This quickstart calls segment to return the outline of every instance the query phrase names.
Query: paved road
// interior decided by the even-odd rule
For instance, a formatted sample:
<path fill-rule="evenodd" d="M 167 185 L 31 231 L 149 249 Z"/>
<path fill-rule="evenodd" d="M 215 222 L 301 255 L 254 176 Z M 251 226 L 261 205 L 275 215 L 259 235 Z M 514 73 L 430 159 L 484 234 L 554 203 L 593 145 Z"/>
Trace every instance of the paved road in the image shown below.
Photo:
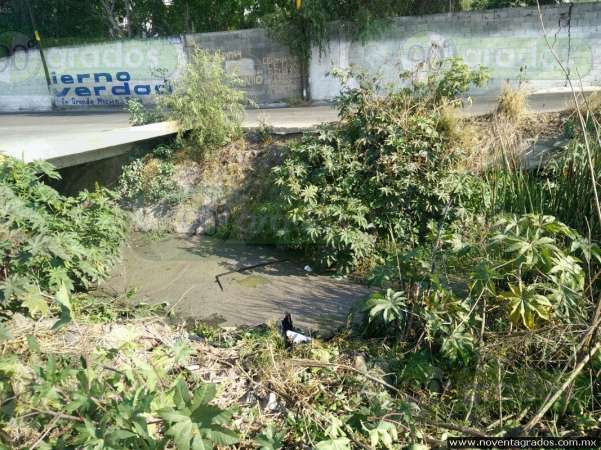
<path fill-rule="evenodd" d="M 15 143 L 22 144 L 26 141 L 62 135 L 74 135 L 92 132 L 100 133 L 120 129 L 129 128 L 128 114 L 123 112 L 103 112 L 99 113 L 81 112 L 66 112 L 62 113 L 40 113 L 0 114 L 0 147 L 5 147 L 10 144 Z M 264 110 L 249 110 L 243 126 L 250 128 L 259 126 L 263 120 L 276 129 L 304 129 L 313 127 L 323 122 L 335 121 L 337 117 L 336 111 L 327 105 L 307 108 L 284 108 Z"/>
<path fill-rule="evenodd" d="M 65 112 L 63 113 L 40 113 L 0 114 L 0 147 L 10 142 L 19 142 L 56 135 L 69 135 L 86 132 L 102 132 L 129 127 L 127 113 L 121 112 Z M 277 129 L 306 129 L 323 122 L 335 121 L 337 117 L 336 111 L 328 106 L 269 109 L 248 111 L 244 126 L 250 128 L 259 126 L 262 120 Z M 529 100 L 529 106 L 532 111 L 543 112 L 564 110 L 571 97 L 566 93 L 550 93 L 531 96 Z M 479 115 L 487 113 L 493 110 L 497 100 L 492 97 L 476 97 L 472 105 L 465 108 L 465 113 L 469 115 Z"/>
<path fill-rule="evenodd" d="M 63 113 L 44 113 L 0 114 L 0 151 L 29 161 L 41 158 L 46 159 L 61 167 L 104 158 L 127 151 L 135 142 L 167 135 L 174 132 L 173 124 L 153 125 L 131 128 L 128 123 L 128 115 L 123 112 L 65 112 Z M 336 111 L 330 106 L 311 106 L 313 107 L 248 110 L 243 126 L 247 128 L 255 128 L 264 123 L 270 126 L 277 132 L 297 132 L 312 128 L 321 123 L 335 121 L 337 117 Z M 529 110 L 539 112 L 559 111 L 566 108 L 570 101 L 571 95 L 567 92 L 532 95 L 529 99 Z M 480 115 L 492 111 L 497 103 L 494 97 L 475 97 L 473 104 L 464 109 L 463 115 Z"/>

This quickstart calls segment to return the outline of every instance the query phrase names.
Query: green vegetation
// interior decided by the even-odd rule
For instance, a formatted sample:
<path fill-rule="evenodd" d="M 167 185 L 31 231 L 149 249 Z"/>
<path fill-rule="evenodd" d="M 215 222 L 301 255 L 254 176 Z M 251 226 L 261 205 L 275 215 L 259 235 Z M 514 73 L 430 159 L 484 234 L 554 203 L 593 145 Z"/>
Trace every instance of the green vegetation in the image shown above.
<path fill-rule="evenodd" d="M 129 123 L 133 126 L 139 126 L 159 122 L 164 120 L 164 114 L 159 110 L 155 110 L 147 108 L 137 99 L 130 99 L 127 103 L 127 111 L 129 115 Z"/>
<path fill-rule="evenodd" d="M 235 136 L 241 134 L 241 123 L 244 115 L 245 95 L 235 87 L 239 85 L 238 79 L 225 71 L 222 57 L 218 54 L 212 54 L 202 49 L 197 49 L 185 69 L 180 79 L 174 83 L 173 93 L 159 98 L 160 105 L 168 119 L 177 121 L 184 133 L 189 133 L 189 138 L 195 145 L 199 152 L 197 156 L 201 158 L 217 148 L 226 144 Z"/>
<path fill-rule="evenodd" d="M 378 20 L 401 15 L 416 15 L 490 8 L 532 6 L 537 4 L 532 0 L 378 0 L 366 2 L 359 0 L 303 0 L 301 11 L 296 11 L 294 0 L 174 0 L 167 2 L 160 0 L 100 0 L 92 2 L 82 2 L 78 0 L 30 0 L 42 36 L 46 44 L 52 46 L 102 42 L 107 40 L 140 37 L 171 36 L 183 33 L 235 30 L 267 26 L 299 55 L 305 54 L 309 43 L 322 43 L 327 31 L 327 21 L 341 20 L 347 22 L 362 37 L 377 32 L 381 25 Z M 26 2 L 19 0 L 3 0 L 0 21 L 0 29 L 33 36 Z M 541 0 L 540 4 L 554 4 L 556 0 Z"/>
<path fill-rule="evenodd" d="M 599 168 L 601 164 L 601 144 L 597 137 L 600 112 L 589 112 L 586 118 L 586 128 L 583 132 L 575 116 L 566 122 L 565 136 L 570 139 L 561 152 L 548 163 L 541 165 L 538 169 L 530 171 L 521 170 L 510 157 L 505 162 L 505 171 L 491 171 L 488 176 L 496 206 L 503 210 L 518 213 L 533 212 L 555 216 L 584 235 L 593 237 L 601 235 L 601 219 L 597 207 L 597 200 L 593 186 L 587 148 L 584 137 L 585 133 L 589 136 L 591 148 L 591 161 L 595 171 L 595 178 L 599 177 Z"/>
<path fill-rule="evenodd" d="M 449 214 L 450 202 L 454 202 L 454 210 L 470 199 L 464 193 L 470 183 L 469 176 L 456 170 L 464 150 L 455 138 L 456 130 L 449 117 L 451 108 L 459 103 L 457 96 L 465 93 L 472 84 L 480 85 L 488 79 L 484 69 L 473 73 L 459 60 L 451 60 L 445 69 L 431 75 L 423 82 L 414 81 L 411 86 L 383 97 L 378 94 L 382 87 L 373 83 L 368 76 L 354 75 L 360 86 L 345 88 L 337 101 L 341 120 L 338 124 L 325 127 L 315 136 L 309 135 L 300 143 L 291 147 L 282 164 L 275 169 L 274 183 L 282 194 L 275 200 L 275 208 L 283 211 L 285 227 L 277 232 L 281 242 L 298 246 L 316 255 L 322 265 L 355 268 L 364 260 L 371 258 L 378 249 L 386 245 L 391 236 L 398 237 L 404 247 L 423 241 L 431 221 L 438 221 Z M 340 74 L 345 86 L 352 74 Z"/>
<path fill-rule="evenodd" d="M 185 449 L 212 448 L 216 445 L 230 445 L 238 442 L 238 434 L 228 428 L 233 411 L 209 404 L 216 394 L 216 385 L 193 379 L 185 368 L 193 350 L 184 335 L 176 334 L 167 324 L 157 324 L 156 312 L 144 306 L 121 308 L 116 298 L 104 306 L 102 314 L 97 313 L 99 299 L 92 299 L 95 310 L 90 311 L 86 298 L 74 298 L 75 319 L 79 323 L 70 325 L 64 333 L 48 330 L 43 323 L 33 326 L 25 346 L 17 339 L 4 339 L 3 348 L 10 351 L 0 358 L 0 448 L 27 448 L 35 442 L 45 448 L 126 449 L 157 449 L 172 448 Z M 156 348 L 149 347 L 146 339 L 157 339 Z M 121 325 L 114 324 L 115 317 L 121 317 Z M 133 322 L 126 319 L 135 317 Z"/>
<path fill-rule="evenodd" d="M 142 206 L 178 200 L 177 163 L 215 163 L 214 152 L 239 133 L 239 113 L 243 98 L 226 80 L 219 57 L 202 52 L 162 106 L 191 131 L 179 137 L 183 148 L 162 146 L 126 167 L 116 194 L 103 189 L 74 198 L 63 197 L 43 182 L 58 175 L 46 163 L 24 164 L 9 158 L 0 160 L 1 315 L 0 332 L 0 445 L 7 448 L 170 449 L 240 448 L 391 449 L 441 447 L 450 436 L 578 436 L 599 433 L 601 402 L 600 283 L 601 251 L 598 241 L 601 213 L 596 189 L 601 151 L 598 108 L 593 103 L 569 114 L 565 128 L 569 144 L 538 169 L 524 169 L 511 136 L 525 119 L 521 94 L 505 91 L 496 112 L 487 119 L 493 131 L 505 134 L 493 150 L 503 157 L 478 170 L 468 171 L 472 129 L 454 114 L 468 88 L 486 82 L 486 70 L 471 71 L 459 60 L 445 61 L 425 80 L 405 74 L 409 87 L 386 94 L 378 82 L 358 73 L 338 73 L 345 87 L 337 101 L 341 120 L 271 154 L 269 178 L 260 167 L 257 184 L 244 185 L 248 209 L 258 216 L 253 238 L 306 251 L 324 270 L 349 273 L 370 283 L 374 292 L 353 310 L 348 327 L 329 340 L 288 347 L 275 327 L 220 329 L 203 324 L 169 325 L 162 320 L 172 310 L 128 303 L 132 292 L 104 300 L 83 292 L 107 274 L 128 229 L 118 201 Z M 267 147 L 271 135 L 264 126 L 254 138 Z M 237 223 L 227 223 L 222 235 L 242 235 Z M 248 279 L 255 289 L 262 289 L 262 279 Z"/>
<path fill-rule="evenodd" d="M 81 192 L 77 198 L 64 197 L 45 183 L 45 179 L 58 179 L 58 174 L 49 164 L 42 162 L 26 164 L 11 158 L 0 158 L 0 235 L 0 310 L 27 310 L 32 316 L 49 314 L 48 300 L 54 298 L 56 304 L 68 315 L 70 308 L 68 294 L 76 290 L 88 288 L 107 275 L 113 263 L 117 257 L 127 229 L 127 222 L 124 213 L 117 207 L 114 194 L 100 187 L 94 192 Z"/>
<path fill-rule="evenodd" d="M 163 201 L 170 203 L 175 202 L 180 197 L 181 191 L 177 183 L 173 178 L 176 168 L 173 159 L 175 150 L 172 146 L 162 145 L 156 148 L 150 153 L 136 159 L 124 166 L 117 190 L 123 201 L 131 205 L 136 204 L 147 205 Z"/>
<path fill-rule="evenodd" d="M 535 171 L 524 168 L 500 139 L 501 164 L 479 173 L 467 172 L 464 124 L 453 116 L 452 106 L 471 83 L 484 81 L 484 73 L 471 73 L 458 61 L 452 61 L 425 82 L 383 97 L 375 95 L 379 88 L 357 75 L 359 87 L 345 89 L 337 101 L 342 121 L 294 144 L 272 171 L 276 186 L 259 211 L 273 216 L 276 227 L 269 233 L 281 242 L 309 252 L 321 265 L 367 277 L 378 289 L 361 308 L 365 316 L 362 341 L 356 336 L 349 339 L 378 361 L 397 391 L 416 400 L 420 414 L 396 414 L 401 405 L 367 417 L 387 417 L 397 433 L 407 430 L 461 430 L 463 435 L 481 432 L 504 435 L 529 432 L 590 433 L 599 428 L 595 418 L 601 401 L 597 374 L 601 366 L 599 346 L 590 336 L 601 323 L 598 277 L 601 255 L 598 243 L 599 200 L 592 185 L 597 182 L 599 154 L 598 113 L 590 109 L 580 122 L 577 111 L 567 123 L 571 143 L 545 166 Z M 305 422 L 302 432 L 311 439 L 330 439 L 345 449 L 365 440 L 365 427 L 356 426 L 354 417 L 335 410 L 324 428 L 337 430 L 324 436 Z M 494 127 L 504 121 L 520 123 L 524 105 L 519 93 L 504 92 L 497 112 L 490 117 Z M 586 358 L 585 347 L 592 353 L 591 364 L 573 372 L 574 382 L 561 385 L 570 371 Z M 422 435 L 401 442 L 433 443 Z M 556 400 L 544 401 L 557 391 Z"/>

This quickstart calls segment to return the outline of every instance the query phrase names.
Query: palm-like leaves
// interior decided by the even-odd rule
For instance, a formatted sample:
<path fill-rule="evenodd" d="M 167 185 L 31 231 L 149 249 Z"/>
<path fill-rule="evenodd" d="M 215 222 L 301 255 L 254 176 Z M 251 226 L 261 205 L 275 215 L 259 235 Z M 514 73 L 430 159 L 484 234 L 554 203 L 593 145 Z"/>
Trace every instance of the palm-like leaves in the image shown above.
<path fill-rule="evenodd" d="M 368 312 L 370 320 L 380 317 L 387 323 L 397 320 L 405 321 L 406 315 L 406 303 L 407 299 L 404 293 L 405 292 L 389 289 L 384 293 L 377 293 L 371 296 L 369 300 L 366 303 L 364 310 Z"/>
<path fill-rule="evenodd" d="M 0 256 L 2 272 L 8 275 L 0 284 L 0 299 L 21 302 L 33 314 L 48 313 L 46 301 L 64 288 L 69 292 L 80 286 L 85 286 L 107 275 L 108 269 L 116 257 L 126 231 L 125 214 L 117 207 L 112 193 L 107 190 L 99 189 L 93 193 L 83 192 L 76 198 L 65 197 L 41 181 L 42 177 L 59 178 L 50 164 L 40 162 L 27 164 L 8 157 L 0 160 Z M 60 304 L 61 310 L 66 305 Z"/>
<path fill-rule="evenodd" d="M 589 260 L 595 252 L 597 247 L 587 242 L 573 230 L 550 216 L 529 215 L 504 218 L 496 225 L 503 230 L 491 239 L 491 250 L 500 252 L 502 261 L 496 269 L 502 273 L 504 279 L 514 280 L 506 285 L 505 291 L 497 296 L 500 300 L 508 302 L 510 316 L 514 323 L 521 323 L 528 328 L 533 328 L 537 321 L 547 321 L 553 318 L 568 318 L 576 315 L 581 317 L 584 291 L 584 272 L 579 259 L 573 253 L 578 252 Z"/>

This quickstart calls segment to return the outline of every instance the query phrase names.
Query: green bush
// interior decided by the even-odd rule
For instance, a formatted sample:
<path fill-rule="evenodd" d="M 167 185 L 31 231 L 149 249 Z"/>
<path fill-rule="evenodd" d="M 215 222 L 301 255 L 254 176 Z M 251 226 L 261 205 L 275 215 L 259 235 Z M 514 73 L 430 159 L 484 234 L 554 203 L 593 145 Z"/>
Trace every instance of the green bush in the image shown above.
<path fill-rule="evenodd" d="M 4 444 L 15 444 L 15 440 L 6 435 L 9 428 L 42 435 L 42 448 L 73 448 L 95 450 L 146 449 L 211 449 L 217 446 L 231 446 L 239 441 L 238 435 L 229 428 L 233 412 L 210 404 L 217 392 L 217 385 L 186 381 L 185 373 L 173 373 L 171 369 L 183 365 L 192 351 L 185 341 L 178 341 L 170 347 L 162 346 L 152 353 L 148 360 L 143 360 L 135 343 L 129 342 L 120 349 L 120 358 L 116 357 L 117 350 L 96 348 L 91 359 L 39 354 L 39 345 L 34 337 L 30 336 L 28 340 L 32 358 L 27 368 L 13 355 L 0 358 L 0 389 L 0 399 L 5 407 L 0 411 L 0 449 Z M 19 395 L 14 396 L 13 387 L 19 388 Z M 20 439 L 28 436 L 20 433 Z"/>
<path fill-rule="evenodd" d="M 164 120 L 164 115 L 159 111 L 154 110 L 146 108 L 142 103 L 142 102 L 136 99 L 129 99 L 127 105 L 127 110 L 129 114 L 129 123 L 133 126 L 139 126 L 153 123 L 158 122 Z"/>
<path fill-rule="evenodd" d="M 123 200 L 128 203 L 140 203 L 144 205 L 148 205 L 163 201 L 172 202 L 176 200 L 181 190 L 174 178 L 175 170 L 175 165 L 172 159 L 174 149 L 168 146 L 161 145 L 145 156 L 136 159 L 124 166 L 117 190 Z"/>
<path fill-rule="evenodd" d="M 280 233 L 284 241 L 313 251 L 324 266 L 355 267 L 363 259 L 369 257 L 380 244 L 392 234 L 406 245 L 418 242 L 425 236 L 428 223 L 447 215 L 451 202 L 458 206 L 464 193 L 466 175 L 456 169 L 463 152 L 454 127 L 455 122 L 449 119 L 449 110 L 472 84 L 480 85 L 487 79 L 486 70 L 471 71 L 459 60 L 446 61 L 441 71 L 432 74 L 424 81 L 415 81 L 408 87 L 385 96 L 381 95 L 383 87 L 364 74 L 338 73 L 345 87 L 337 100 L 341 120 L 338 124 L 323 127 L 317 135 L 307 135 L 298 145 L 292 145 L 279 166 L 275 168 L 275 183 L 281 191 L 278 203 L 291 225 Z M 359 87 L 351 87 L 350 78 L 359 81 Z"/>
<path fill-rule="evenodd" d="M 549 390 L 554 391 L 562 378 L 561 369 L 572 365 L 574 353 L 595 314 L 598 288 L 589 280 L 598 272 L 601 261 L 601 248 L 553 217 L 533 214 L 496 216 L 490 223 L 483 214 L 468 212 L 464 217 L 433 231 L 423 245 L 389 254 L 386 261 L 374 274 L 372 281 L 385 289 L 370 296 L 364 303 L 365 321 L 363 331 L 365 335 L 383 337 L 394 347 L 398 347 L 393 368 L 401 385 L 413 391 L 427 391 L 432 402 L 438 406 L 440 392 L 444 383 L 454 387 L 446 393 L 446 416 L 462 422 L 471 415 L 475 424 L 486 424 L 498 417 L 498 396 L 489 393 L 503 391 L 506 398 L 503 407 L 506 415 L 538 410 Z M 583 417 L 594 416 L 591 391 L 599 384 L 583 372 L 576 382 L 579 388 L 558 402 L 550 416 L 563 411 L 560 420 L 556 416 L 547 418 L 568 430 Z M 521 424 L 517 423 L 504 425 L 508 430 Z"/>
<path fill-rule="evenodd" d="M 7 157 L 0 159 L 0 308 L 27 308 L 31 314 L 48 312 L 47 299 L 56 293 L 58 303 L 65 303 L 66 292 L 88 287 L 108 275 L 112 265 L 118 255 L 127 230 L 126 216 L 117 205 L 114 193 L 100 187 L 94 192 L 84 191 L 74 198 L 63 196 L 44 182 L 45 178 L 58 180 L 59 176 L 49 163 L 41 162 L 27 164 Z"/>
<path fill-rule="evenodd" d="M 394 255 L 389 259 L 387 276 L 378 278 L 378 284 L 395 286 L 397 290 L 389 288 L 386 293 L 374 293 L 364 305 L 371 323 L 378 320 L 386 333 L 405 332 L 408 322 L 407 311 L 412 310 L 414 314 L 413 326 L 422 327 L 426 333 L 436 329 L 438 334 L 431 336 L 431 342 L 439 338 L 443 349 L 457 347 L 451 342 L 459 337 L 473 342 L 479 331 L 479 318 L 474 312 L 475 304 L 486 299 L 488 323 L 486 329 L 518 327 L 533 329 L 547 323 L 585 323 L 591 305 L 585 291 L 586 267 L 601 260 L 601 249 L 553 217 L 530 215 L 498 217 L 492 227 L 468 221 L 461 221 L 445 229 L 439 236 L 440 259 L 446 259 L 443 270 L 436 270 L 431 253 L 415 251 Z"/>
<path fill-rule="evenodd" d="M 174 83 L 172 94 L 159 97 L 159 105 L 164 111 L 167 118 L 178 122 L 183 134 L 189 131 L 192 142 L 198 146 L 199 157 L 228 142 L 232 137 L 240 134 L 241 130 L 240 126 L 244 115 L 245 94 L 235 88 L 240 85 L 239 79 L 227 73 L 224 66 L 224 59 L 218 54 L 212 54 L 202 49 L 197 49 L 185 69 L 180 79 Z"/>
<path fill-rule="evenodd" d="M 601 172 L 601 144 L 598 138 L 595 122 L 601 118 L 599 111 L 590 114 L 588 129 L 582 130 L 571 121 L 566 123 L 566 132 L 570 138 L 570 142 L 560 150 L 554 153 L 549 161 L 534 169 L 515 166 L 493 169 L 486 174 L 489 190 L 486 195 L 493 200 L 492 207 L 497 211 L 505 211 L 520 214 L 532 212 L 540 214 L 552 215 L 585 235 L 597 236 L 601 235 L 601 225 L 597 211 L 597 200 L 595 196 L 588 157 L 584 139 L 584 133 L 588 134 L 590 145 L 592 163 L 596 173 L 594 175 L 597 185 Z"/>

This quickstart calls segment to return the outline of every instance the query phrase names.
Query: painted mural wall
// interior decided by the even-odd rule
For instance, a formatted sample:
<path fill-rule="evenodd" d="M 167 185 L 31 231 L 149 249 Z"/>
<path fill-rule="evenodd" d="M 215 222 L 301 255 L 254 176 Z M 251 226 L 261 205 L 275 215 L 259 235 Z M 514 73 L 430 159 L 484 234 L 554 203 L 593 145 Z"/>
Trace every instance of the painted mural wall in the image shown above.
<path fill-rule="evenodd" d="M 301 96 L 301 76 L 297 59 L 291 55 L 287 48 L 269 38 L 264 30 L 255 29 L 233 32 L 197 34 L 166 39 L 132 40 L 85 46 L 52 48 L 46 50 L 51 83 L 49 92 L 39 52 L 34 43 L 26 36 L 16 33 L 6 33 L 4 39 L 0 35 L 0 55 L 10 55 L 0 58 L 0 111 L 39 111 L 50 110 L 53 106 L 58 109 L 85 109 L 123 107 L 129 98 L 136 98 L 146 104 L 153 104 L 157 96 L 165 92 L 167 80 L 176 80 L 192 52 L 198 47 L 221 53 L 225 60 L 226 69 L 241 78 L 243 88 L 254 102 L 261 105 L 275 105 L 285 103 Z"/>
<path fill-rule="evenodd" d="M 39 110 L 49 110 L 53 103 L 57 109 L 112 107 L 123 107 L 129 98 L 136 98 L 146 104 L 152 104 L 155 98 L 166 91 L 166 80 L 177 78 L 186 61 L 183 43 L 179 38 L 134 40 L 76 47 L 47 48 L 46 57 L 50 74 L 50 90 L 46 80 L 39 52 L 36 48 L 26 48 L 17 44 L 11 55 L 0 59 L 0 111 Z"/>
<path fill-rule="evenodd" d="M 52 48 L 46 51 L 51 81 L 49 92 L 38 51 L 29 37 L 16 33 L 0 33 L 0 111 L 44 111 L 56 107 L 62 109 L 79 108 L 90 109 L 122 107 L 129 98 L 137 98 L 146 104 L 152 104 L 165 89 L 165 80 L 176 80 L 190 55 L 197 46 L 219 52 L 224 56 L 226 69 L 243 79 L 243 88 L 258 105 L 274 105 L 290 103 L 301 96 L 301 75 L 298 61 L 287 48 L 272 40 L 263 29 L 230 32 L 197 34 L 174 38 L 133 40 L 75 47 Z M 428 71 L 433 60 L 443 57 L 459 56 L 472 66 L 483 64 L 491 69 L 493 79 L 485 88 L 474 91 L 472 95 L 496 95 L 505 81 L 525 80 L 532 91 L 565 89 L 566 79 L 543 41 L 537 9 L 515 8 L 480 12 L 397 18 L 370 41 L 361 42 L 344 35 L 334 35 L 324 53 L 314 49 L 309 69 L 309 90 L 313 101 L 330 101 L 340 90 L 340 84 L 329 75 L 334 68 L 360 67 L 394 85 L 402 85 L 399 74 L 405 71 Z M 581 79 L 584 86 L 601 85 L 601 3 L 581 4 L 544 7 L 544 18 L 548 34 L 562 60 L 572 68 L 572 77 Z"/>
<path fill-rule="evenodd" d="M 527 81 L 526 87 L 532 91 L 566 88 L 566 78 L 547 47 L 542 32 L 538 13 L 535 8 L 515 8 L 478 12 L 434 15 L 430 16 L 397 18 L 375 38 L 363 43 L 341 35 L 332 39 L 325 54 L 314 49 L 310 71 L 311 96 L 313 100 L 331 100 L 340 90 L 340 84 L 329 75 L 333 68 L 361 68 L 393 85 L 400 86 L 399 74 L 405 71 L 428 72 L 433 62 L 440 58 L 461 57 L 471 66 L 485 65 L 491 70 L 492 80 L 485 88 L 474 91 L 474 95 L 496 95 L 505 82 Z M 549 38 L 562 61 L 572 68 L 572 77 L 582 79 L 584 86 L 601 85 L 601 5 L 597 3 L 545 7 L 543 17 Z"/>
<path fill-rule="evenodd" d="M 35 48 L 35 42 L 28 37 L 20 33 L 5 32 L 0 34 L 0 112 L 25 110 L 27 111 L 46 110 L 50 109 L 52 104 L 42 68 L 40 54 Z"/>

